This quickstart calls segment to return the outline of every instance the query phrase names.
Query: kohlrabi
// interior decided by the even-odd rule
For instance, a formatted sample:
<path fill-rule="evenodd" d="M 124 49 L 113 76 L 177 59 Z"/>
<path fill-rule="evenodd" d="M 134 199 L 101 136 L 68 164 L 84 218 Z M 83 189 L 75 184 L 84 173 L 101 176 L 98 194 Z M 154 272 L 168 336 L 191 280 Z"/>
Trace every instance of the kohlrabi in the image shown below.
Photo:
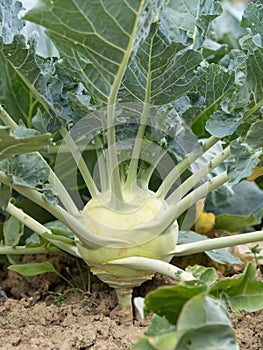
<path fill-rule="evenodd" d="M 250 4 L 245 12 L 241 24 L 246 35 L 240 39 L 239 49 L 225 51 L 225 57 L 213 46 L 209 52 L 207 39 L 213 19 L 223 13 L 219 1 L 135 0 L 92 1 L 72 0 L 39 0 L 35 7 L 23 15 L 23 19 L 43 26 L 59 53 L 58 57 L 44 58 L 35 53 L 36 36 L 33 32 L 27 39 L 20 33 L 24 22 L 16 17 L 22 8 L 19 1 L 0 0 L 0 10 L 2 18 L 0 56 L 1 79 L 0 140 L 0 188 L 2 209 L 58 248 L 82 258 L 100 279 L 116 289 L 121 307 L 130 309 L 132 288 L 151 278 L 156 271 L 185 280 L 194 279 L 191 273 L 183 271 L 169 263 L 172 257 L 263 239 L 263 231 L 178 245 L 178 222 L 191 228 L 197 215 L 194 204 L 201 201 L 210 193 L 226 183 L 237 183 L 251 174 L 261 160 L 263 139 L 256 132 L 258 127 L 262 132 L 262 72 L 259 67 L 263 67 L 262 23 L 255 23 L 257 16 L 262 16 L 262 5 Z M 11 189 L 43 208 L 70 230 L 71 234 L 44 225 L 33 218 L 33 213 L 25 213 L 13 203 Z M 7 244 L 8 238 L 0 247 L 2 255 L 42 251 L 29 244 Z"/>

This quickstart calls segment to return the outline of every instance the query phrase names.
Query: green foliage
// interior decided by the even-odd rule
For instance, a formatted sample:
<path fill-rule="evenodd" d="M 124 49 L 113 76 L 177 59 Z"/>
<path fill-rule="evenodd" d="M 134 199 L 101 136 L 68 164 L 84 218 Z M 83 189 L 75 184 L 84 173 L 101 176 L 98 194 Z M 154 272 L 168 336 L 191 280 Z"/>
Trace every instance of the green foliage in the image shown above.
<path fill-rule="evenodd" d="M 252 264 L 248 264 L 244 272 L 238 277 L 224 279 L 213 283 L 210 287 L 205 281 L 201 282 L 180 282 L 178 285 L 169 287 L 162 287 L 155 291 L 149 293 L 145 299 L 145 313 L 152 311 L 157 315 L 153 319 L 151 324 L 145 334 L 133 348 L 134 350 L 146 348 L 153 349 L 181 350 L 190 349 L 197 350 L 201 348 L 207 349 L 238 349 L 234 331 L 226 309 L 225 300 L 233 311 L 242 309 L 254 311 L 262 309 L 263 282 L 256 280 L 256 266 Z"/>
<path fill-rule="evenodd" d="M 55 273 L 55 274 L 59 275 L 58 271 L 54 268 L 53 264 L 48 261 L 43 261 L 45 262 L 37 263 L 30 263 L 24 264 L 12 265 L 8 267 L 9 270 L 17 272 L 22 275 L 25 276 L 33 276 L 49 272 Z"/>

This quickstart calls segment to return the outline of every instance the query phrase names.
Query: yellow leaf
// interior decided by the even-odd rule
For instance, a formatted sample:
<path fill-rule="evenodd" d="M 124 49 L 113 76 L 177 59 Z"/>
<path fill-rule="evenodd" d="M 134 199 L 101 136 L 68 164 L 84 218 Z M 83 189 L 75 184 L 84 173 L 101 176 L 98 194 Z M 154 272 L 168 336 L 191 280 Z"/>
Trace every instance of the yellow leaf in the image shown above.
<path fill-rule="evenodd" d="M 256 166 L 253 172 L 247 179 L 247 180 L 252 182 L 253 181 L 259 177 L 263 175 L 263 166 Z"/>
<path fill-rule="evenodd" d="M 215 215 L 212 213 L 210 213 L 202 212 L 198 218 L 195 224 L 195 231 L 199 233 L 204 234 L 210 231 L 214 228 L 215 222 Z"/>

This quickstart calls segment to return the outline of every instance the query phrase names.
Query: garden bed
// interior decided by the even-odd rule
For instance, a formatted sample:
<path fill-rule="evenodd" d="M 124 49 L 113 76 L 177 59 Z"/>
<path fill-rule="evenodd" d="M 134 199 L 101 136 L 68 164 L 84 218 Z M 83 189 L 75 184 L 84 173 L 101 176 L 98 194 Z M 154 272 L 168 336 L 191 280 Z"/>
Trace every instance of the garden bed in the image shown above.
<path fill-rule="evenodd" d="M 33 277 L 23 277 L 12 271 L 7 271 L 3 265 L 0 276 L 2 291 L 0 301 L 0 318 L 1 322 L 0 335 L 0 349 L 9 350 L 15 349 L 24 350 L 32 349 L 63 350 L 75 349 L 110 350 L 128 350 L 130 345 L 135 343 L 146 329 L 149 321 L 135 320 L 133 324 L 121 324 L 115 316 L 115 309 L 117 302 L 115 292 L 92 276 L 90 283 L 90 292 L 81 290 L 82 282 L 75 260 L 63 254 L 47 256 L 26 256 L 23 261 L 37 260 L 41 261 L 49 259 L 60 272 L 68 277 L 68 271 L 74 278 L 75 290 L 70 289 L 62 280 L 53 274 L 49 273 Z M 231 317 L 236 333 L 240 349 L 259 350 L 263 349 L 263 310 L 251 313 L 242 312 L 231 313 Z M 161 285 L 173 283 L 172 281 L 158 274 L 153 280 L 144 284 L 139 288 L 135 289 L 134 294 L 143 296 L 147 292 Z M 85 266 L 80 267 L 85 272 Z"/>

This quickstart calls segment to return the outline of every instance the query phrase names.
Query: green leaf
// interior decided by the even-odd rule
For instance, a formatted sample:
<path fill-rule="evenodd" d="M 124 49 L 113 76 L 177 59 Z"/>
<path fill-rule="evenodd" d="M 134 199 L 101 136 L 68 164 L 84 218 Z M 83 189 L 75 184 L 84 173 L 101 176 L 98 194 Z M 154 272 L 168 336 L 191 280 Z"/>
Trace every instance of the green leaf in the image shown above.
<path fill-rule="evenodd" d="M 150 344 L 148 340 L 148 338 L 143 336 L 138 342 L 139 343 L 137 343 L 130 348 L 133 350 L 156 350 L 156 348 L 151 345 Z"/>
<path fill-rule="evenodd" d="M 4 222 L 3 227 L 3 233 L 5 245 L 14 247 L 14 246 L 18 245 L 21 237 L 23 236 L 24 230 L 23 224 L 13 216 L 10 216 L 9 219 Z"/>
<path fill-rule="evenodd" d="M 150 325 L 146 331 L 145 334 L 149 336 L 159 336 L 169 332 L 174 332 L 176 329 L 176 327 L 167 321 L 166 317 L 162 317 L 157 315 L 154 315 Z"/>
<path fill-rule="evenodd" d="M 172 43 L 168 46 L 157 33 L 158 28 L 157 24 L 153 24 L 149 35 L 139 48 L 137 54 L 130 62 L 125 74 L 122 84 L 123 85 L 120 94 L 122 101 L 131 101 L 135 98 L 142 102 L 150 103 L 154 105 L 162 105 L 168 103 L 184 94 L 193 88 L 197 81 L 195 70 L 202 60 L 202 56 L 199 52 L 192 50 L 185 50 L 185 46 L 180 43 Z"/>
<path fill-rule="evenodd" d="M 261 3 L 259 2 L 255 3 L 249 3 L 244 11 L 240 25 L 245 28 L 249 28 L 251 31 L 253 35 L 257 35 L 259 33 L 263 38 L 263 29 L 262 25 L 263 21 L 263 7 Z"/>
<path fill-rule="evenodd" d="M 263 120 L 259 120 L 252 124 L 247 134 L 246 140 L 245 140 L 248 145 L 254 149 L 254 148 L 263 147 L 263 136 L 262 138 L 263 132 Z"/>
<path fill-rule="evenodd" d="M 250 89 L 254 96 L 255 101 L 260 101 L 263 97 L 263 80 L 262 76 L 263 54 L 263 44 L 261 41 L 261 37 L 257 36 L 254 37 L 248 36 L 242 40 L 242 48 L 248 51 L 247 68 L 247 83 Z"/>
<path fill-rule="evenodd" d="M 78 79 L 82 82 L 92 95 L 101 100 L 107 102 L 115 81 L 121 78 L 131 51 L 135 53 L 140 43 L 148 33 L 150 24 L 155 17 L 158 10 L 164 1 L 159 0 L 148 0 L 143 1 L 135 0 L 122 1 L 116 0 L 109 2 L 96 2 L 87 4 L 80 1 L 75 2 L 70 0 L 67 1 L 59 0 L 55 2 L 50 7 L 50 2 L 46 0 L 38 1 L 37 6 L 25 14 L 25 19 L 36 23 L 48 29 L 47 33 L 56 46 L 59 50 L 60 54 L 67 62 L 70 69 Z"/>
<path fill-rule="evenodd" d="M 17 122 L 22 119 L 26 125 L 31 126 L 31 121 L 38 108 L 45 109 L 42 113 L 46 120 L 47 130 L 54 131 L 58 129 L 60 125 L 56 116 L 59 113 L 53 105 L 53 100 L 48 102 L 50 95 L 47 83 L 52 71 L 52 60 L 43 61 L 35 56 L 35 51 L 36 39 L 32 36 L 27 40 L 23 35 L 19 34 L 14 37 L 13 42 L 5 45 L 0 37 L 0 53 L 1 83 L 0 101 L 5 107 L 7 111 Z"/>
<path fill-rule="evenodd" d="M 204 105 L 201 111 L 191 120 L 191 124 L 193 127 L 193 129 L 197 135 L 204 136 L 206 122 L 213 113 L 217 110 L 221 103 L 231 96 L 235 88 L 235 72 L 231 69 L 227 69 L 224 67 L 213 63 L 205 67 L 200 68 L 198 72 L 198 83 L 195 87 L 195 92 L 203 97 L 204 101 Z"/>
<path fill-rule="evenodd" d="M 223 214 L 218 216 L 217 215 L 215 222 L 215 229 L 224 230 L 231 232 L 235 232 L 243 228 L 245 228 L 253 226 L 258 224 L 258 220 L 256 219 L 255 215 L 251 214 L 245 215 L 239 215 Z"/>
<path fill-rule="evenodd" d="M 145 347 L 141 349 L 148 349 L 146 339 L 148 339 L 148 344 L 154 347 L 153 349 L 162 350 L 167 350 L 174 349 L 177 342 L 176 327 L 170 324 L 165 317 L 161 317 L 157 315 L 154 315 L 151 323 L 144 335 L 139 341 L 132 349 L 138 349 L 145 344 Z"/>
<path fill-rule="evenodd" d="M 224 229 L 231 231 L 236 231 L 230 227 L 237 228 L 238 224 L 242 225 L 237 229 L 241 228 L 246 221 L 252 223 L 252 220 L 256 220 L 256 224 L 260 224 L 263 213 L 263 192 L 255 183 L 247 181 L 243 181 L 238 184 L 232 187 L 232 195 L 225 202 L 219 203 L 213 206 L 206 207 L 207 210 L 215 213 L 216 215 L 216 228 L 219 228 L 218 224 L 223 228 L 224 221 L 227 225 Z M 234 220 L 231 224 L 231 217 Z"/>
<path fill-rule="evenodd" d="M 160 31 L 162 34 L 169 42 L 174 41 L 190 41 L 193 45 L 196 48 L 202 45 L 211 21 L 222 13 L 222 9 L 219 1 L 207 0 L 209 1 L 173 0 L 169 0 L 161 14 L 161 24 Z"/>
<path fill-rule="evenodd" d="M 16 155 L 21 154 L 31 153 L 35 151 L 41 151 L 45 150 L 47 146 L 51 141 L 50 134 L 41 134 L 36 131 L 32 129 L 27 129 L 23 127 L 18 127 L 15 132 L 11 132 L 9 128 L 0 125 L 0 160 Z"/>
<path fill-rule="evenodd" d="M 53 264 L 48 261 L 43 261 L 45 262 L 37 263 L 32 263 L 22 264 L 12 265 L 8 267 L 9 270 L 14 271 L 24 276 L 33 276 L 38 275 L 43 273 L 52 272 L 58 275 L 58 272 L 53 265 Z"/>
<path fill-rule="evenodd" d="M 145 301 L 145 313 L 152 311 L 160 316 L 165 316 L 171 324 L 176 324 L 180 313 L 183 306 L 188 300 L 199 293 L 207 291 L 207 286 L 199 281 L 193 281 L 189 282 L 184 282 L 178 285 L 170 287 L 163 287 L 151 292 L 146 296 Z"/>
<path fill-rule="evenodd" d="M 194 277 L 202 282 L 207 283 L 205 284 L 210 285 L 213 283 L 217 280 L 218 276 L 215 269 L 213 268 L 208 268 L 203 266 L 197 265 L 193 265 L 195 266 L 188 266 L 186 269 L 186 271 L 192 273 Z"/>
<path fill-rule="evenodd" d="M 48 165 L 41 157 L 38 153 L 32 153 L 28 154 L 24 154 L 11 157 L 10 158 L 0 162 L 0 170 L 6 173 L 10 177 L 13 184 L 21 185 L 34 188 L 38 187 L 38 190 L 41 190 L 41 186 L 44 191 L 50 192 L 51 188 L 47 187 L 46 189 L 44 185 L 48 178 L 50 170 Z"/>
<path fill-rule="evenodd" d="M 215 249 L 210 251 L 206 251 L 205 254 L 212 260 L 221 264 L 241 264 L 241 263 L 240 259 L 235 257 L 231 254 L 224 248 L 219 248 L 221 249 Z M 205 236 L 192 231 L 180 231 L 178 241 L 179 244 L 182 244 L 201 241 L 209 239 Z"/>
<path fill-rule="evenodd" d="M 206 130 L 212 135 L 219 138 L 222 138 L 229 135 L 232 135 L 236 129 L 237 129 L 240 124 L 242 120 L 242 115 L 229 114 L 222 112 L 224 111 L 218 111 L 220 112 L 215 112 L 209 119 L 206 124 Z"/>
<path fill-rule="evenodd" d="M 238 350 L 235 334 L 225 307 L 221 302 L 210 297 L 205 294 L 198 294 L 189 300 L 184 306 L 178 319 L 177 330 L 178 338 L 179 336 L 178 344 L 175 349 L 178 350 L 186 350 L 184 349 L 199 350 L 201 349 L 206 350 Z"/>
<path fill-rule="evenodd" d="M 5 43 L 7 43 L 12 42 L 13 38 L 14 35 L 19 33 L 22 28 L 23 28 L 24 24 L 24 22 L 20 19 L 18 19 L 18 15 L 19 13 L 22 9 L 22 4 L 20 1 L 12 0 L 6 0 L 0 2 L 0 20 L 1 18 L 0 27 L 0 35 L 3 39 Z"/>
<path fill-rule="evenodd" d="M 51 222 L 49 222 L 44 225 L 51 230 L 52 230 L 53 233 L 59 236 L 64 236 L 72 240 L 74 237 L 74 235 L 70 229 L 61 222 L 57 220 Z"/>
<path fill-rule="evenodd" d="M 0 184 L 0 208 L 4 210 L 7 206 L 9 202 L 11 194 L 11 188 L 1 183 Z"/>
<path fill-rule="evenodd" d="M 238 277 L 230 278 L 219 281 L 216 285 L 211 288 L 210 293 L 218 298 L 221 294 L 224 296 L 233 311 L 240 310 L 246 310 L 252 312 L 263 308 L 263 282 L 256 279 L 256 272 L 257 268 L 255 264 L 249 263 L 246 268 L 244 272 Z"/>
<path fill-rule="evenodd" d="M 261 151 L 252 152 L 250 148 L 245 144 L 241 143 L 237 141 L 233 141 L 231 144 L 231 153 L 233 156 L 232 161 L 229 166 L 228 170 L 229 176 L 230 174 L 231 179 L 230 181 L 232 185 L 239 183 L 241 180 L 245 179 L 251 175 L 258 162 L 261 155 Z"/>

